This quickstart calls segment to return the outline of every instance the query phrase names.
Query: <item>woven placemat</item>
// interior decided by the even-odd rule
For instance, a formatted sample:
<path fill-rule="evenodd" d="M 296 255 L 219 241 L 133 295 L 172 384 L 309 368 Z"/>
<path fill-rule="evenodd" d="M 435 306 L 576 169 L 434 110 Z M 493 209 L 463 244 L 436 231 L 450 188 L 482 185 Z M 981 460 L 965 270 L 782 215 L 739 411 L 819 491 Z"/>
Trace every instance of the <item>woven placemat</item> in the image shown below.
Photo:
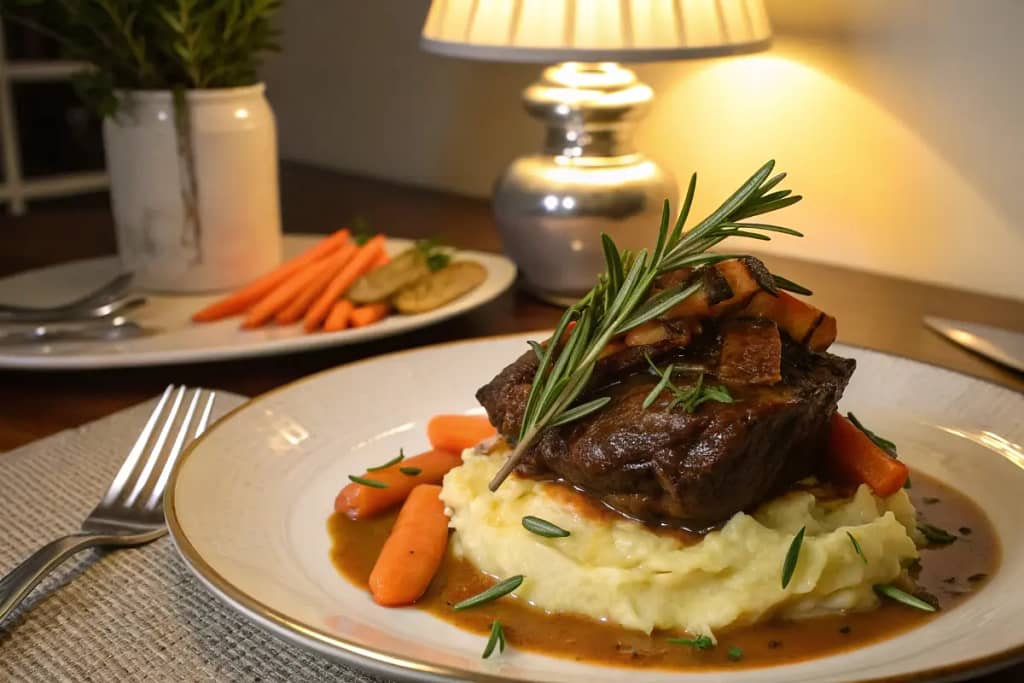
<path fill-rule="evenodd" d="M 222 606 L 187 570 L 167 536 L 144 547 L 106 552 L 90 550 L 78 554 L 36 588 L 19 609 L 0 624 L 0 681 L 338 681 L 357 683 L 376 683 L 382 680 L 313 655 L 273 637 Z M 0 576 L 46 542 L 75 530 L 103 494 L 154 403 L 150 401 L 73 430 L 65 431 L 0 456 Z M 243 402 L 243 397 L 220 393 L 215 411 L 220 415 Z"/>

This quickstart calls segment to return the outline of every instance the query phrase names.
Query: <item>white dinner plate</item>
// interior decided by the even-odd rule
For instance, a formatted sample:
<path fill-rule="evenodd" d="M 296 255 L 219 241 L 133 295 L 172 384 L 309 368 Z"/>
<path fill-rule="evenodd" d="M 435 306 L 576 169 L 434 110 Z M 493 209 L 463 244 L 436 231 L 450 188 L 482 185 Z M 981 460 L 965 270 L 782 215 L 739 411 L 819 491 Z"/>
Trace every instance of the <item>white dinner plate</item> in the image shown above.
<path fill-rule="evenodd" d="M 425 422 L 435 413 L 480 412 L 474 391 L 526 349 L 526 339 L 544 337 L 541 333 L 447 344 L 383 356 L 326 371 L 254 399 L 211 429 L 183 458 L 164 504 L 171 532 L 187 565 L 226 605 L 280 637 L 321 654 L 387 676 L 417 681 L 458 679 L 574 683 L 629 680 L 633 683 L 729 680 L 765 683 L 953 679 L 1024 657 L 1024 506 L 1019 505 L 1024 489 L 1024 395 L 933 366 L 863 349 L 837 345 L 833 352 L 857 359 L 858 368 L 841 404 L 894 441 L 910 467 L 957 487 L 986 511 L 1002 544 L 1001 566 L 971 598 L 913 630 L 869 646 L 818 659 L 768 668 L 700 673 L 623 669 L 586 664 L 510 648 L 498 658 L 480 659 L 484 640 L 417 609 L 384 609 L 338 574 L 330 560 L 326 525 L 336 493 L 352 474 L 388 459 L 402 447 L 408 453 L 426 449 Z"/>
<path fill-rule="evenodd" d="M 189 320 L 192 314 L 223 295 L 166 295 L 146 293 L 147 303 L 127 316 L 152 332 L 142 336 L 115 341 L 70 341 L 12 346 L 0 344 L 0 368 L 56 370 L 122 367 L 201 362 L 293 352 L 354 343 L 395 335 L 438 322 L 485 304 L 504 292 L 515 279 L 516 269 L 512 262 L 497 254 L 460 250 L 455 258 L 477 261 L 487 269 L 487 277 L 482 284 L 462 297 L 433 311 L 416 315 L 393 315 L 374 325 L 335 332 L 303 333 L 300 324 L 266 327 L 254 330 L 241 330 L 239 317 L 199 325 Z M 24 272 L 0 280 L 0 302 L 25 306 L 47 306 L 67 302 L 99 287 L 121 271 L 116 256 L 72 262 Z M 323 239 L 324 235 L 285 235 L 284 240 L 284 258 L 291 258 Z M 400 252 L 412 244 L 411 240 L 389 239 L 386 246 L 389 253 Z"/>

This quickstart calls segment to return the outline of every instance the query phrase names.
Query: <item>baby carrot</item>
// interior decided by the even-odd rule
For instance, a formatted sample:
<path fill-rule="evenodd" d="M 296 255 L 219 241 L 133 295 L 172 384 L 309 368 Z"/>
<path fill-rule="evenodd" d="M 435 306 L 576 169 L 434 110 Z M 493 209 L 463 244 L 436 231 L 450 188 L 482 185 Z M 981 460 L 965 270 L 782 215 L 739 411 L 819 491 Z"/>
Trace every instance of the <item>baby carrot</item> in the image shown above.
<path fill-rule="evenodd" d="M 330 254 L 349 240 L 349 230 L 341 229 L 321 241 L 302 254 L 292 259 L 246 286 L 211 304 L 194 314 L 192 318 L 194 322 L 210 322 L 242 313 L 302 268 Z"/>
<path fill-rule="evenodd" d="M 436 449 L 460 453 L 465 449 L 476 445 L 485 439 L 496 434 L 496 430 L 485 416 L 455 415 L 436 415 L 428 421 L 427 430 L 428 438 L 432 446 Z"/>
<path fill-rule="evenodd" d="M 299 295 L 301 291 L 326 270 L 330 269 L 331 263 L 329 259 L 323 259 L 307 266 L 287 279 L 250 309 L 242 325 L 246 329 L 256 328 L 265 324 L 278 312 L 283 309 Z"/>
<path fill-rule="evenodd" d="M 385 238 L 381 235 L 377 235 L 360 247 L 358 251 L 348 264 L 339 272 L 320 295 L 304 317 L 304 327 L 307 332 L 311 332 L 319 328 L 329 313 L 335 302 L 345 293 L 355 280 L 370 268 L 384 249 Z"/>
<path fill-rule="evenodd" d="M 374 601 L 383 606 L 399 606 L 413 604 L 423 595 L 441 564 L 448 541 L 448 519 L 445 514 L 443 502 L 438 498 L 442 487 L 435 485 L 418 485 L 412 491 L 403 506 L 370 574 L 368 584 Z"/>
<path fill-rule="evenodd" d="M 373 264 L 372 269 L 375 269 L 381 266 L 385 265 L 390 262 L 391 258 L 389 254 L 385 251 L 382 251 Z"/>
<path fill-rule="evenodd" d="M 334 305 L 324 324 L 324 330 L 329 332 L 343 330 L 348 326 L 354 307 L 351 301 L 346 299 L 342 299 Z"/>
<path fill-rule="evenodd" d="M 390 311 L 390 305 L 386 303 L 373 303 L 358 307 L 351 312 L 351 323 L 353 327 L 360 327 L 372 324 L 386 317 Z"/>
<path fill-rule="evenodd" d="M 350 241 L 329 257 L 331 263 L 330 267 L 326 268 L 297 295 L 288 306 L 278 312 L 275 318 L 275 322 L 280 325 L 290 324 L 302 319 L 313 302 L 326 288 L 335 275 L 341 270 L 354 255 L 357 248 Z"/>
<path fill-rule="evenodd" d="M 439 484 L 448 471 L 461 464 L 461 457 L 454 453 L 436 450 L 431 450 L 378 470 L 367 472 L 357 479 L 373 482 L 373 486 L 354 481 L 343 488 L 335 499 L 335 511 L 345 513 L 350 519 L 364 519 L 383 512 L 401 503 L 418 484 Z"/>
<path fill-rule="evenodd" d="M 836 412 L 832 417 L 830 438 L 826 458 L 827 468 L 830 476 L 842 483 L 855 484 L 865 483 L 869 485 L 878 496 L 885 497 L 895 494 L 903 487 L 909 475 L 909 471 L 906 465 L 892 457 L 880 448 L 848 419 Z"/>

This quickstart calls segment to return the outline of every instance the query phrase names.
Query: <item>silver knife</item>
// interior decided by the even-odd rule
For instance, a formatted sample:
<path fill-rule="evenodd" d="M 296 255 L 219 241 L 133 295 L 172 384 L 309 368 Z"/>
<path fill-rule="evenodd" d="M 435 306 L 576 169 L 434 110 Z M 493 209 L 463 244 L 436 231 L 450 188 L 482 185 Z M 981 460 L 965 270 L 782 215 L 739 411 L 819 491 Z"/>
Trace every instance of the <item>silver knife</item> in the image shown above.
<path fill-rule="evenodd" d="M 955 343 L 987 358 L 1014 369 L 1024 373 L 1024 333 L 972 322 L 945 319 L 926 315 L 924 321 L 926 326 Z"/>

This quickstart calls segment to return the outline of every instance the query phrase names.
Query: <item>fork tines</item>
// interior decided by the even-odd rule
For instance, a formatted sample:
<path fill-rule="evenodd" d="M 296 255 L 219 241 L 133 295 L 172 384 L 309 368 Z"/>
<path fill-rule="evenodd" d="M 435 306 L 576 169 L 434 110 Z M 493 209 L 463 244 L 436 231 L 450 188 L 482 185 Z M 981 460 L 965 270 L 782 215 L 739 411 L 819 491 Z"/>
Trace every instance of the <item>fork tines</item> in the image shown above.
<path fill-rule="evenodd" d="M 186 400 L 187 387 L 169 385 L 162 394 L 139 436 L 100 503 L 101 508 L 115 505 L 152 511 L 160 504 L 169 478 L 186 442 L 202 434 L 208 425 L 215 398 L 215 392 L 200 388 L 192 389 L 190 397 Z"/>

